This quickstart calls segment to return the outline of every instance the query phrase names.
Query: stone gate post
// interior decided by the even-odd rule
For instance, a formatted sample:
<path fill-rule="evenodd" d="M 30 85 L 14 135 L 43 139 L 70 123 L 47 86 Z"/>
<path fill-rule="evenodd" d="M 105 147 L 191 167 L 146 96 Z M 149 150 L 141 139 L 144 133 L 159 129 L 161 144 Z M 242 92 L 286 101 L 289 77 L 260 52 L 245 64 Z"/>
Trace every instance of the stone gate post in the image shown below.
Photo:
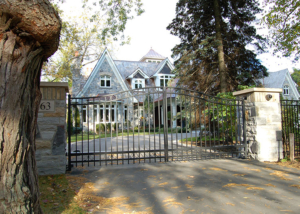
<path fill-rule="evenodd" d="M 39 175 L 61 174 L 65 173 L 66 169 L 66 157 L 65 153 L 66 143 L 66 133 L 67 129 L 66 124 L 66 94 L 68 91 L 68 83 L 62 82 L 41 82 L 40 86 L 42 95 L 42 99 L 40 104 L 37 122 L 36 145 L 36 157 L 38 172 Z"/>
<path fill-rule="evenodd" d="M 280 94 L 282 91 L 282 89 L 269 88 L 252 88 L 244 90 L 235 92 L 234 91 L 233 95 L 240 98 L 244 99 L 245 103 L 246 133 L 248 145 L 248 154 L 252 158 L 256 159 L 260 161 L 277 161 L 283 158 L 282 139 L 281 113 L 280 98 Z"/>

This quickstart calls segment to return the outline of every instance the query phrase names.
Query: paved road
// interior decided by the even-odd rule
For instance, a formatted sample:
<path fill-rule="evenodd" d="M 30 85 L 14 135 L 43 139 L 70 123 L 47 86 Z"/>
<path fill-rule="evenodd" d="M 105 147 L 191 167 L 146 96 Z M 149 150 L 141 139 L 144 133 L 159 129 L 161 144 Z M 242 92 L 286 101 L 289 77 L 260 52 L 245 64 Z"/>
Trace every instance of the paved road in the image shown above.
<path fill-rule="evenodd" d="M 72 145 L 71 151 L 80 150 L 81 152 L 96 151 L 103 151 L 101 152 L 110 151 L 122 151 L 122 150 L 126 151 L 130 150 L 131 151 L 140 149 L 144 150 L 153 149 L 158 149 L 163 147 L 164 141 L 164 135 L 162 134 L 143 135 L 143 134 L 132 136 L 134 135 L 128 136 L 124 132 L 124 136 L 114 137 L 111 138 L 108 134 L 106 138 L 93 139 L 93 135 L 90 135 L 90 140 L 74 142 L 70 145 Z M 181 144 L 178 140 L 193 137 L 195 137 L 197 133 L 195 131 L 188 133 L 168 134 L 168 140 L 169 148 L 175 147 L 176 145 Z M 181 146 L 185 145 L 183 142 Z"/>
<path fill-rule="evenodd" d="M 300 213 L 300 170 L 291 168 L 285 168 L 272 164 L 262 163 L 255 161 L 236 159 L 224 160 L 219 160 L 196 161 L 186 162 L 178 162 L 143 164 L 138 164 L 118 166 L 114 165 L 95 168 L 86 168 L 82 169 L 74 168 L 70 174 L 72 176 L 88 178 L 87 182 L 92 182 L 96 190 L 93 194 L 107 198 L 129 197 L 128 201 L 115 207 L 102 207 L 94 208 L 89 212 L 96 213 L 114 213 L 114 210 L 120 210 L 124 213 L 134 213 L 138 212 L 160 214 L 199 213 L 239 213 L 248 214 L 264 213 L 268 214 L 283 213 Z"/>
<path fill-rule="evenodd" d="M 119 160 L 115 163 L 110 160 L 122 159 L 122 165 L 130 159 L 134 161 L 133 159 L 138 159 L 137 162 L 159 162 L 164 161 L 165 154 L 164 151 L 164 134 L 148 135 L 142 135 L 128 136 L 110 137 L 98 139 L 93 139 L 92 134 L 89 140 L 74 142 L 71 145 L 71 151 L 74 156 L 73 156 L 72 160 L 77 162 L 86 161 L 97 162 L 102 161 L 101 164 L 119 164 Z M 190 160 L 201 159 L 214 158 L 219 151 L 200 147 L 183 140 L 182 142 L 179 140 L 197 136 L 197 132 L 193 131 L 192 133 L 180 133 L 168 134 L 168 147 L 169 151 L 168 154 L 171 160 Z M 237 156 L 240 154 L 230 154 L 230 155 Z M 223 154 L 223 157 L 228 156 L 227 154 Z M 104 152 L 115 152 L 113 153 L 106 153 Z M 206 146 L 210 146 L 208 142 Z M 119 153 L 123 151 L 127 153 Z M 87 155 L 88 152 L 91 155 Z"/>

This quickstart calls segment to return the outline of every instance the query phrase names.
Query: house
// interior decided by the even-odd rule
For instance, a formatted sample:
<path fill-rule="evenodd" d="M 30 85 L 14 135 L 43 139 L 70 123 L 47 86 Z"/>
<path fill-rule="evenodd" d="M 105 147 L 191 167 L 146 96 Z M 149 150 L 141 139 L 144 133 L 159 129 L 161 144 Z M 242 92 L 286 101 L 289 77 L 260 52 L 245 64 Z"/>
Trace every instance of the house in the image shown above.
<path fill-rule="evenodd" d="M 282 70 L 274 72 L 269 72 L 269 76 L 262 79 L 260 81 L 265 88 L 280 88 L 283 90 L 282 95 L 283 98 L 286 99 L 293 100 L 299 100 L 300 96 L 300 95 L 297 89 L 297 84 L 294 82 L 288 69 L 283 69 L 285 70 Z"/>
<path fill-rule="evenodd" d="M 114 60 L 106 48 L 88 78 L 82 76 L 79 69 L 73 70 L 73 76 L 72 97 L 81 98 L 77 100 L 82 116 L 81 120 L 84 127 L 93 126 L 100 123 L 117 123 L 130 121 L 137 125 L 141 123 L 140 118 L 148 117 L 149 121 L 151 116 L 151 126 L 154 124 L 158 125 L 159 121 L 164 125 L 162 105 L 163 105 L 161 93 L 155 93 L 160 91 L 162 87 L 168 86 L 171 82 L 170 80 L 176 75 L 172 73 L 174 67 L 168 58 L 164 57 L 156 52 L 151 48 L 147 54 L 142 57 L 139 61 Z M 144 112 L 144 102 L 148 95 L 154 104 L 153 110 L 151 114 Z M 174 96 L 170 95 L 166 98 L 169 102 L 168 111 L 170 111 L 171 101 L 174 105 Z M 172 110 L 175 117 L 177 110 Z M 176 122 L 173 122 L 173 126 L 176 126 Z M 174 80 L 172 85 L 174 87 Z"/>

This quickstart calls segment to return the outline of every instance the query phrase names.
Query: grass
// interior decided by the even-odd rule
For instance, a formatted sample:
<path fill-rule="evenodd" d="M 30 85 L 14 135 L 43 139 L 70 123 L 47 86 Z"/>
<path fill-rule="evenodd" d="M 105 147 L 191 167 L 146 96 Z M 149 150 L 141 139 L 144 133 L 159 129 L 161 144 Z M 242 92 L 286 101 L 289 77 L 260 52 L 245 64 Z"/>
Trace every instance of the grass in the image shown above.
<path fill-rule="evenodd" d="M 75 134 L 71 135 L 71 142 L 76 142 L 76 138 L 78 143 L 78 141 L 86 140 L 90 139 L 90 140 L 99 138 L 99 134 L 97 134 L 84 132 L 82 133 L 78 133 L 77 135 L 77 139 Z M 103 133 L 100 134 L 100 137 L 103 138 L 107 138 L 112 137 L 121 136 L 123 135 L 124 137 L 128 135 L 131 136 L 133 135 L 133 131 L 131 130 L 127 132 L 127 130 L 124 130 L 124 132 L 118 132 L 118 136 L 116 132 L 107 132 L 106 135 Z M 141 131 L 136 130 L 134 131 L 134 135 L 149 135 L 149 131 L 146 129 L 144 133 L 144 130 L 139 130 Z M 150 135 L 157 134 L 163 134 L 164 132 L 163 128 L 161 128 L 159 132 L 159 130 L 155 130 L 155 133 L 154 131 L 150 129 Z M 176 129 L 172 129 L 172 133 L 176 133 Z M 177 129 L 177 133 L 181 133 L 181 129 Z M 168 129 L 168 133 L 171 133 L 171 129 Z M 183 130 L 184 132 L 182 133 L 185 133 L 185 130 Z"/>
<path fill-rule="evenodd" d="M 41 194 L 40 197 L 40 201 L 41 207 L 44 213 L 52 213 L 73 214 L 82 214 L 86 213 L 76 202 L 73 198 L 77 195 L 69 185 L 66 175 L 51 175 L 49 176 L 39 176 L 39 186 Z"/>
<path fill-rule="evenodd" d="M 217 137 L 215 138 L 207 136 L 206 138 L 204 137 L 202 137 L 201 141 L 206 141 L 204 140 L 208 141 L 210 140 L 213 141 L 224 141 L 224 138 L 217 138 Z M 195 141 L 199 142 L 200 141 L 200 137 L 193 137 L 191 138 L 186 138 L 181 140 L 179 140 L 184 142 L 186 141 L 197 142 Z M 233 138 L 233 141 L 235 141 L 235 138 Z"/>

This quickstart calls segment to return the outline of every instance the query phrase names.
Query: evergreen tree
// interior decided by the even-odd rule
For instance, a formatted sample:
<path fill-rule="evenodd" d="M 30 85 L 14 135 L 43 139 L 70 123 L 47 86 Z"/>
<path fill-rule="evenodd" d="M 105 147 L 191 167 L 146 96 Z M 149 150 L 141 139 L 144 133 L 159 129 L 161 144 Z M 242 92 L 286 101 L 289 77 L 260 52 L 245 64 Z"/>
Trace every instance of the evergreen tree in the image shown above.
<path fill-rule="evenodd" d="M 181 87 L 186 87 L 208 93 L 214 93 L 237 90 L 238 85 L 251 85 L 256 84 L 258 79 L 267 76 L 267 70 L 256 57 L 255 52 L 247 48 L 251 43 L 257 52 L 263 52 L 265 45 L 265 39 L 256 34 L 256 29 L 252 24 L 255 20 L 255 14 L 262 11 L 257 7 L 258 3 L 254 0 L 216 0 L 212 1 L 206 0 L 179 0 L 176 7 L 176 17 L 167 28 L 172 34 L 180 37 L 181 43 L 174 47 L 172 57 L 175 58 L 175 70 Z"/>

